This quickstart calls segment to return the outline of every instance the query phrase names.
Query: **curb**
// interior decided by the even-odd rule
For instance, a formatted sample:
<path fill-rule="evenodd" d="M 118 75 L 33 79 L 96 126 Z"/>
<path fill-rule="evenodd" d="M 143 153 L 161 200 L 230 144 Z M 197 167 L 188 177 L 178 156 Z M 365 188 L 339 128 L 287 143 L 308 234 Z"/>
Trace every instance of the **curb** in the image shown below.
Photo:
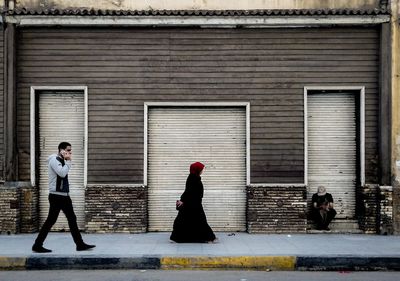
<path fill-rule="evenodd" d="M 313 257 L 301 256 L 297 257 L 296 270 L 301 271 L 400 271 L 400 257 L 347 257 L 343 256 L 323 257 Z"/>
<path fill-rule="evenodd" d="M 169 256 L 161 257 L 157 256 L 145 257 L 116 257 L 94 256 L 78 257 L 80 256 L 31 256 L 27 257 L 0 257 L 0 270 L 42 270 L 61 269 L 65 270 L 72 269 L 148 269 L 171 270 L 188 269 L 207 270 L 211 269 L 218 270 L 232 269 L 241 270 L 308 271 L 400 271 L 400 257 L 359 257 L 339 256 L 327 257 L 305 256 L 208 256 L 179 257 Z"/>
<path fill-rule="evenodd" d="M 0 257 L 0 270 L 20 269 L 25 269 L 26 263 L 26 258 L 22 257 Z"/>
<path fill-rule="evenodd" d="M 222 257 L 201 257 L 165 257 L 161 258 L 161 269 L 246 269 L 265 270 L 288 271 L 295 271 L 296 257 L 292 256 L 252 256 Z"/>
<path fill-rule="evenodd" d="M 95 257 L 31 257 L 27 259 L 26 266 L 26 270 L 61 269 L 160 269 L 160 258 L 152 257 L 123 257 L 119 258 L 109 257 L 99 257 L 93 256 Z"/>
<path fill-rule="evenodd" d="M 65 270 L 70 269 L 160 269 L 160 257 L 108 257 L 100 256 L 78 257 L 54 256 L 31 256 L 29 257 L 0 257 L 0 270 L 44 270 L 61 269 Z"/>

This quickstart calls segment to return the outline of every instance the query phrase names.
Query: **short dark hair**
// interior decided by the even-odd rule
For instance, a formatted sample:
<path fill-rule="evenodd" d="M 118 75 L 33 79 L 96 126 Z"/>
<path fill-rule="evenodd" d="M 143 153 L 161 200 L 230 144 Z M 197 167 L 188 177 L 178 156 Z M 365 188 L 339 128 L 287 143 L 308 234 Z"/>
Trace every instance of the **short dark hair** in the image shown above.
<path fill-rule="evenodd" d="M 67 142 L 61 142 L 58 146 L 58 150 L 61 151 L 59 150 L 65 149 L 69 146 L 71 146 L 71 144 Z"/>

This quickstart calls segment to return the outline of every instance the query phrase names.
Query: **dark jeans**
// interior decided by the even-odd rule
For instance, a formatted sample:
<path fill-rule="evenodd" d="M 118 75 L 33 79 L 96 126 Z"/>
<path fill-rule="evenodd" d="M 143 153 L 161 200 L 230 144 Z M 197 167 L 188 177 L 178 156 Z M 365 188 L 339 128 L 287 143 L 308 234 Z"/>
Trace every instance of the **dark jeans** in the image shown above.
<path fill-rule="evenodd" d="M 52 227 L 56 222 L 58 218 L 61 209 L 67 218 L 71 234 L 76 245 L 80 245 L 83 244 L 82 236 L 81 235 L 77 223 L 76 216 L 73 209 L 71 198 L 68 196 L 57 195 L 53 194 L 49 194 L 49 200 L 50 206 L 48 216 L 40 231 L 36 240 L 35 241 L 35 245 L 42 246 L 44 241 Z"/>
<path fill-rule="evenodd" d="M 331 209 L 323 214 L 321 214 L 320 210 L 316 209 L 314 209 L 313 212 L 313 219 L 318 229 L 326 229 L 337 213 L 334 209 Z"/>

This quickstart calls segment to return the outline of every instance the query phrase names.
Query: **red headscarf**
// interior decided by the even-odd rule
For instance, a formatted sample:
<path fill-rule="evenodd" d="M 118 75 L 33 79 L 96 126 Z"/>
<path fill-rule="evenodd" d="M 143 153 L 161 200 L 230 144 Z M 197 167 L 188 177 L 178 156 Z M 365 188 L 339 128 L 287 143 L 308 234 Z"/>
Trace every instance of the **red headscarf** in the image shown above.
<path fill-rule="evenodd" d="M 199 162 L 194 162 L 196 163 L 192 163 L 190 167 L 190 174 L 194 174 L 195 175 L 200 176 L 201 171 L 204 169 L 205 165 Z"/>

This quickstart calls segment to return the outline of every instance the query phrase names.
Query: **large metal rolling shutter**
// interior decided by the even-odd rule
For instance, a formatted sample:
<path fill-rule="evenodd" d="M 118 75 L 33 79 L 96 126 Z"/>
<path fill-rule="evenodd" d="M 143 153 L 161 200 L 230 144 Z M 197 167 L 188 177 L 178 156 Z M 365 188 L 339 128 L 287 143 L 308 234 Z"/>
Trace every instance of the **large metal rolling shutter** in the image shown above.
<path fill-rule="evenodd" d="M 40 166 L 39 170 L 40 174 L 39 186 L 40 190 L 40 215 L 41 223 L 43 223 L 47 216 L 49 207 L 48 196 L 48 164 L 47 159 L 49 155 L 57 153 L 58 144 L 62 141 L 66 141 L 72 144 L 72 168 L 69 174 L 70 190 L 70 196 L 72 200 L 79 227 L 83 228 L 85 223 L 84 208 L 84 104 L 84 94 L 75 92 L 44 92 L 39 94 L 39 125 L 40 147 Z M 68 224 L 64 214 L 61 211 L 59 218 L 52 230 L 68 230 Z"/>
<path fill-rule="evenodd" d="M 308 95 L 308 120 L 308 185 L 309 199 L 316 192 L 318 185 L 326 185 L 327 191 L 333 195 L 335 208 L 338 211 L 337 218 L 354 218 L 355 214 L 356 170 L 356 128 L 355 99 L 354 94 L 344 93 L 332 94 L 312 94 Z"/>
<path fill-rule="evenodd" d="M 245 231 L 245 217 L 246 195 L 245 191 L 246 179 L 246 117 L 245 108 L 230 107 L 220 108 L 199 108 L 169 107 L 167 108 L 150 108 L 148 118 L 148 177 L 149 199 L 149 231 L 170 231 L 177 213 L 175 209 L 175 202 L 184 191 L 186 179 L 189 173 L 189 167 L 192 162 L 200 161 L 206 165 L 206 170 L 202 177 L 204 188 L 203 206 L 210 226 L 216 231 Z"/>

